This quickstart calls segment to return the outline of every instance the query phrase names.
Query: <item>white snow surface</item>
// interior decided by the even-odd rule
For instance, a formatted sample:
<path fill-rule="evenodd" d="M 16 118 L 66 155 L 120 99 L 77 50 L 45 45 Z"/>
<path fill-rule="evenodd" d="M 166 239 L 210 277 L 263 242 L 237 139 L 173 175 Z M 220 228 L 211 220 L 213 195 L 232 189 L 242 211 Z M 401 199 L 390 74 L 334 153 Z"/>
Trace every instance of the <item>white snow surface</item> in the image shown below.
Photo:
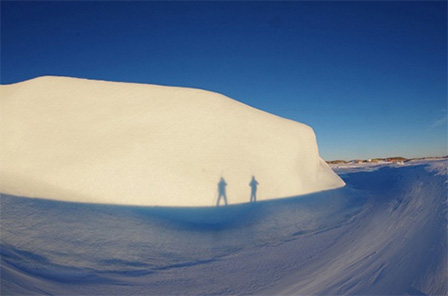
<path fill-rule="evenodd" d="M 342 187 L 344 183 L 319 156 L 315 135 L 311 128 L 303 124 L 278 117 L 243 104 L 217 93 L 196 89 L 46 76 L 15 84 L 1 86 L 0 117 L 0 136 L 1 140 L 0 159 L 0 192 L 14 195 L 76 202 L 162 206 L 213 206 L 217 199 L 217 184 L 222 176 L 227 183 L 227 196 L 230 204 L 249 202 L 250 192 L 249 182 L 254 175 L 259 183 L 257 200 L 262 200 L 299 195 Z"/>
<path fill-rule="evenodd" d="M 342 188 L 296 197 L 216 208 L 158 207 L 147 207 L 74 203 L 2 195 L 0 211 L 1 241 L 1 295 L 8 295 L 230 295 L 448 295 L 447 236 L 447 159 L 433 161 L 408 162 L 403 165 L 387 164 L 372 166 L 353 166 L 335 169 L 348 185 Z"/>

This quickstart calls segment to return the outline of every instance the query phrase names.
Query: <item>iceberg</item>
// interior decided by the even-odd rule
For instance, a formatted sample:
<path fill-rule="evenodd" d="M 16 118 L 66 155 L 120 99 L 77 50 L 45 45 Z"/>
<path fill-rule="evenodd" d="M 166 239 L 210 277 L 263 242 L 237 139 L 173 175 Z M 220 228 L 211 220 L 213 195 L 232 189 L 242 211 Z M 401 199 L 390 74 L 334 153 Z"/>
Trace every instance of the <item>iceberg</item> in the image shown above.
<path fill-rule="evenodd" d="M 257 201 L 301 195 L 341 187 L 346 185 L 319 156 L 315 133 L 309 126 L 264 112 L 217 93 L 198 89 L 131 83 L 112 82 L 63 77 L 45 76 L 14 84 L 1 85 L 0 115 L 0 192 L 12 195 L 75 202 L 148 206 L 189 207 L 215 206 L 218 198 L 218 184 L 222 178 L 226 183 L 226 195 L 229 205 L 249 202 L 251 197 L 250 183 L 253 176 L 258 183 Z"/>

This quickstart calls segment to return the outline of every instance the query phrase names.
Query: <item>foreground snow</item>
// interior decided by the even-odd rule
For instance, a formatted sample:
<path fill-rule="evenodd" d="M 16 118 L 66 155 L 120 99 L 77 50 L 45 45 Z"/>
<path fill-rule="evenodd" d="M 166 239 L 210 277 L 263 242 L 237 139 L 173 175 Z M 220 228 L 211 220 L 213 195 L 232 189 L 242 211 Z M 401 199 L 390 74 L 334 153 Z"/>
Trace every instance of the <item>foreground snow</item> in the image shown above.
<path fill-rule="evenodd" d="M 342 187 L 344 183 L 319 156 L 315 135 L 312 129 L 304 124 L 281 118 L 243 104 L 219 94 L 198 89 L 100 81 L 62 77 L 41 77 L 32 80 L 0 87 L 0 136 L 2 140 L 0 152 L 0 192 L 15 195 L 78 202 L 156 206 L 213 206 L 217 200 L 217 184 L 222 176 L 227 183 L 228 202 L 232 204 L 245 203 L 250 199 L 249 183 L 254 175 L 260 185 L 258 200 L 264 200 L 285 196 L 291 196 Z"/>
<path fill-rule="evenodd" d="M 375 167 L 336 168 L 348 185 L 344 188 L 293 198 L 220 208 L 164 208 L 116 206 L 70 203 L 25 198 L 3 195 L 1 201 L 1 294 L 126 295 L 219 294 L 306 295 L 317 294 L 326 295 L 355 294 L 362 295 L 447 294 L 447 189 L 446 160 L 400 164 L 386 164 Z"/>

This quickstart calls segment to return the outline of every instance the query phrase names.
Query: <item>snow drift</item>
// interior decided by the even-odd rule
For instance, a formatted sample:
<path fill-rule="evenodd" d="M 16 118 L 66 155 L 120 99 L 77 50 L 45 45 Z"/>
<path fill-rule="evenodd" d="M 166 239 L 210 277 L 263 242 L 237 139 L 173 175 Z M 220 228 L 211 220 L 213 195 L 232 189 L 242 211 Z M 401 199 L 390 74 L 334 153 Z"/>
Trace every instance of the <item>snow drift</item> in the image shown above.
<path fill-rule="evenodd" d="M 204 207 L 151 207 L 70 203 L 5 195 L 0 200 L 0 295 L 448 295 L 447 208 L 447 160 L 437 160 L 396 164 L 363 164 L 345 168 L 334 168 L 348 185 L 343 188 L 292 198 L 218 208 Z"/>
<path fill-rule="evenodd" d="M 254 175 L 259 183 L 258 200 L 300 195 L 344 186 L 344 182 L 320 159 L 314 132 L 310 127 L 263 112 L 216 93 L 197 89 L 99 81 L 59 77 L 42 77 L 15 84 L 1 86 L 1 100 L 0 135 L 1 139 L 0 160 L 1 192 L 14 195 L 81 202 L 165 206 L 211 206 L 216 203 L 218 182 L 221 176 L 227 181 L 227 196 L 230 204 L 249 202 L 250 192 L 249 182 Z"/>

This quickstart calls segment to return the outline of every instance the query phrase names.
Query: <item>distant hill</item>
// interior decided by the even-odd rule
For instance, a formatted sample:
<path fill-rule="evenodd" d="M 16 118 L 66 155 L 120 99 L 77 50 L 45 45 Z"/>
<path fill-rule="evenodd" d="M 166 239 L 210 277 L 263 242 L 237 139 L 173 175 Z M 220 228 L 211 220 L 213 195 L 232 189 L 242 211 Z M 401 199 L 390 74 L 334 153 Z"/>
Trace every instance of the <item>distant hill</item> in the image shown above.
<path fill-rule="evenodd" d="M 329 164 L 334 164 L 355 163 L 370 163 L 391 162 L 402 162 L 415 161 L 422 160 L 439 159 L 443 159 L 448 158 L 448 156 L 445 156 L 441 157 L 431 157 L 413 158 L 407 159 L 409 158 L 400 157 L 396 157 L 378 158 L 363 160 L 357 159 L 348 161 L 344 160 L 339 160 L 325 161 Z"/>

